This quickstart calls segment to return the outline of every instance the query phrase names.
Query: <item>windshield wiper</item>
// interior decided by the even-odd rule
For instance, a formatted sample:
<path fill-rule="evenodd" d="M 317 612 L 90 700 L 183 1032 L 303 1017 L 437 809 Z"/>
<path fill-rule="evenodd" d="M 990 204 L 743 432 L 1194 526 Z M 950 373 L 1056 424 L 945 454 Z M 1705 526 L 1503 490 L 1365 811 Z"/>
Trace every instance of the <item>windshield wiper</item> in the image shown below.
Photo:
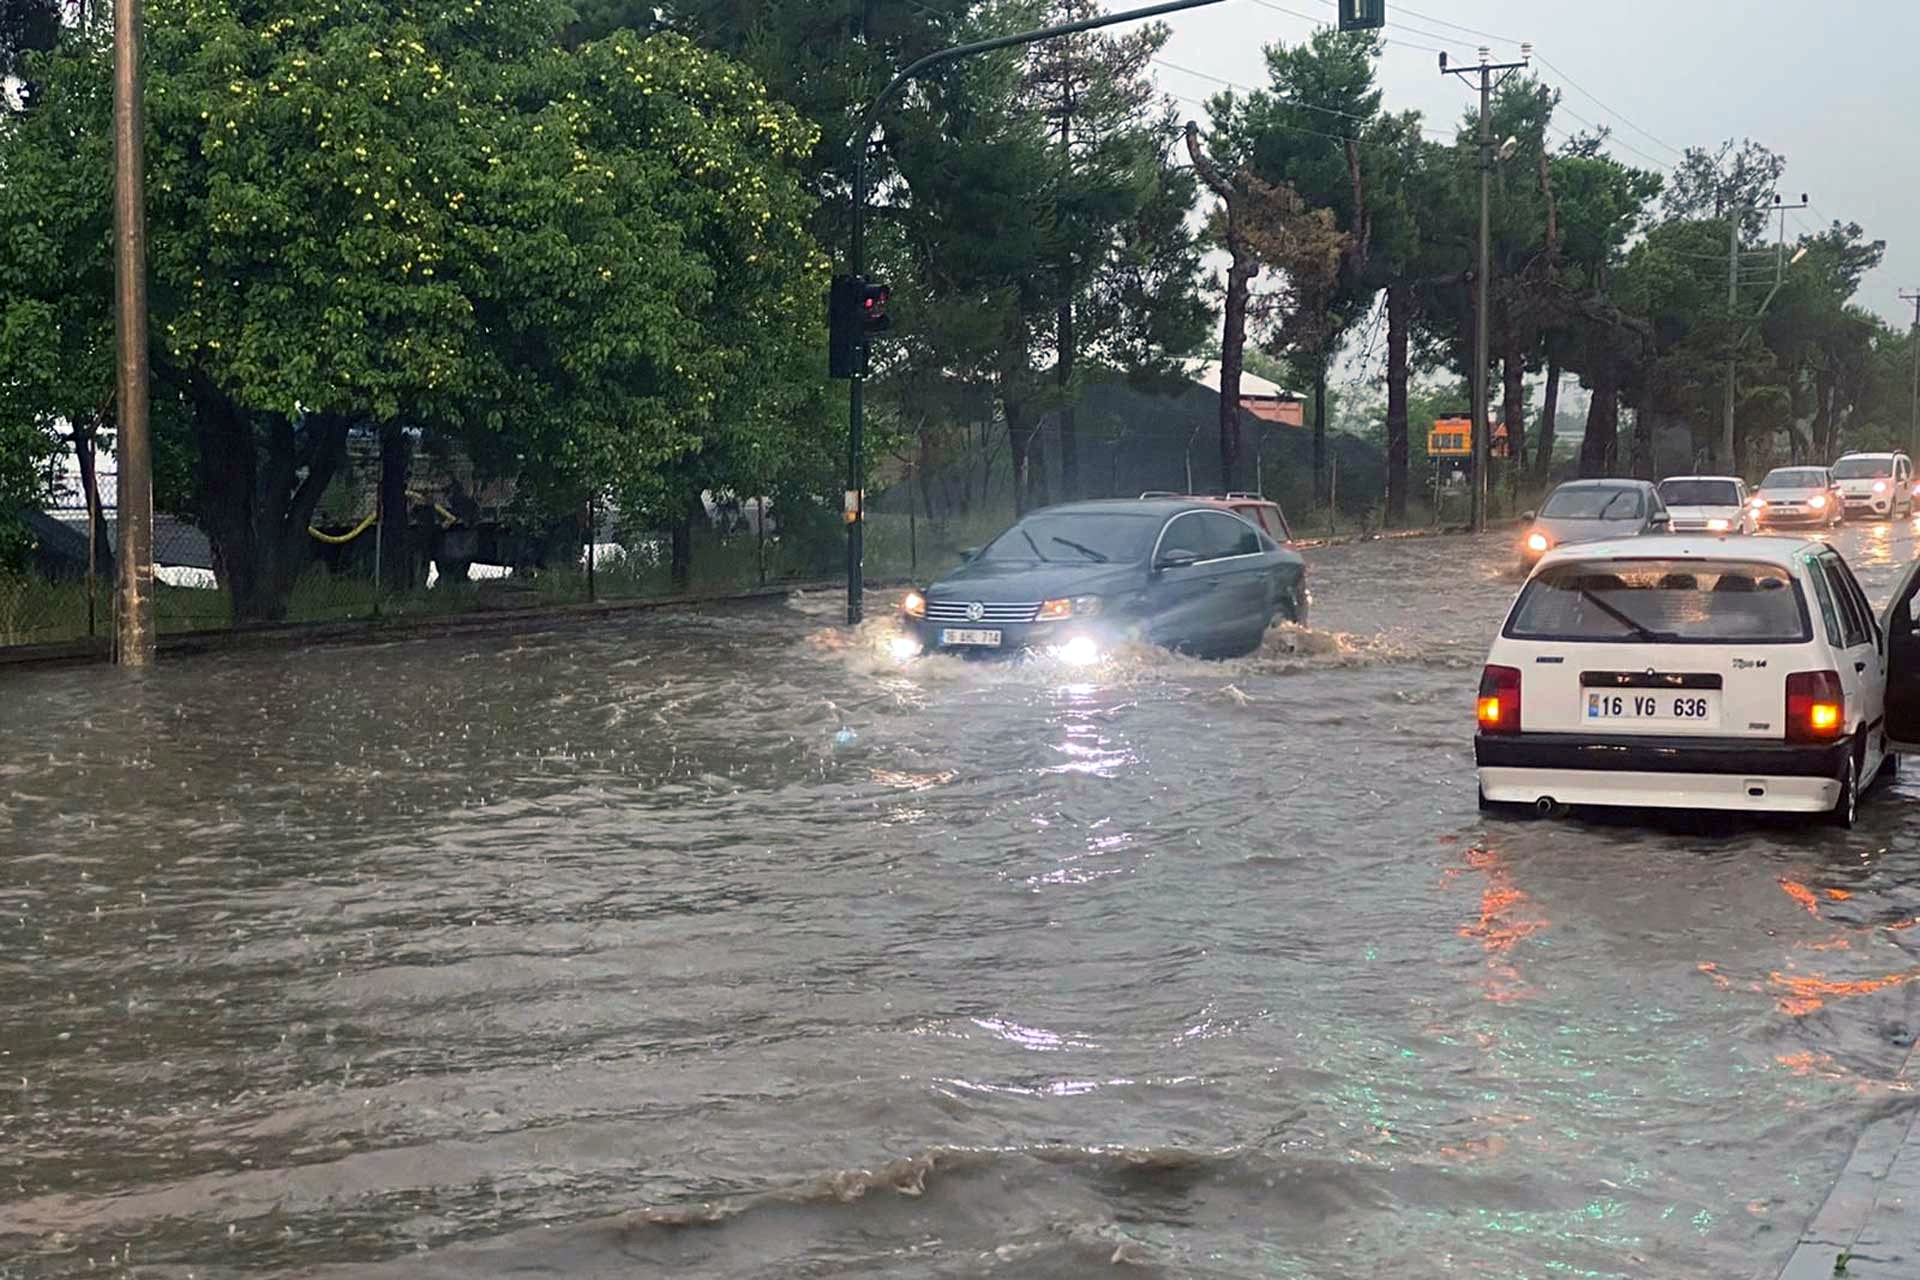
<path fill-rule="evenodd" d="M 1051 562 L 1040 550 L 1037 544 L 1033 539 L 1028 531 L 1024 529 L 1019 531 L 1032 549 L 1036 558 L 1043 562 Z"/>
<path fill-rule="evenodd" d="M 1654 643 L 1677 641 L 1677 634 L 1670 632 L 1655 631 L 1604 600 L 1592 591 L 1583 588 L 1578 590 L 1581 597 L 1592 602 L 1604 612 L 1634 633 L 1642 641 Z"/>
<path fill-rule="evenodd" d="M 1054 536 L 1051 541 L 1062 544 L 1082 554 L 1096 562 L 1104 564 L 1110 562 L 1110 557 L 1094 549 L 1064 537 Z"/>

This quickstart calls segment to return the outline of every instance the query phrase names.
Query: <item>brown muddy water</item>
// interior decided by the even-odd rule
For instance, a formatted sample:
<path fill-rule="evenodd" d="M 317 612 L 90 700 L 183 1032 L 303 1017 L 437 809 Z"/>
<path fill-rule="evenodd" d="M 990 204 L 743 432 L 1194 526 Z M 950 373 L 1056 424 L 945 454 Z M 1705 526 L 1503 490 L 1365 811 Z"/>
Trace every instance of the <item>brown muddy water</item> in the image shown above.
<path fill-rule="evenodd" d="M 1914 1105 L 1894 1077 L 1920 1024 L 1920 785 L 1882 788 L 1855 832 L 1791 823 L 1482 820 L 1473 801 L 1470 710 L 1478 665 L 1513 588 L 1505 542 L 1447 539 L 1313 552 L 1314 631 L 1276 630 L 1259 656 L 1218 665 L 1135 651 L 1091 670 L 888 659 L 883 624 L 845 634 L 832 597 L 749 611 L 563 626 L 544 633 L 180 662 L 135 680 L 102 669 L 6 676 L 0 703 L 0 1275 L 770 1276 L 1772 1277 L 1868 1118 Z M 1840 535 L 1872 591 L 1916 553 L 1910 527 Z"/>

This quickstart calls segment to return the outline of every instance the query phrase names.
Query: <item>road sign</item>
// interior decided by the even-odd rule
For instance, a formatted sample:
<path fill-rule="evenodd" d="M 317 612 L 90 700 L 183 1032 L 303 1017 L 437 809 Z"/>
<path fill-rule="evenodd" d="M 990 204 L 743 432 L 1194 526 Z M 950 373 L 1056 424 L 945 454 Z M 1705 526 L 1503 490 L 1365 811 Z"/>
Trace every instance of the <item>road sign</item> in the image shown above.
<path fill-rule="evenodd" d="M 1384 27 L 1386 20 L 1386 0 L 1339 0 L 1339 30 L 1343 32 L 1378 29 Z"/>

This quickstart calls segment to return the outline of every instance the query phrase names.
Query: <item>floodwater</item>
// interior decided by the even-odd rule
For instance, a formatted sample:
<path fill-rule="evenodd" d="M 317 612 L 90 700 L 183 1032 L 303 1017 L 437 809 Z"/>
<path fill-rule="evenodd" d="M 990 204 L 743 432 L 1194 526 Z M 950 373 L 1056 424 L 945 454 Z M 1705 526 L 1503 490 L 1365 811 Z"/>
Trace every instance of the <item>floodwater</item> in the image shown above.
<path fill-rule="evenodd" d="M 1483 820 L 1473 801 L 1470 716 L 1478 663 L 1514 587 L 1502 540 L 1431 539 L 1312 553 L 1314 631 L 1276 630 L 1259 656 L 1219 665 L 1136 652 L 1092 670 L 887 659 L 882 626 L 844 633 L 832 597 L 708 616 L 637 617 L 540 633 L 177 662 L 139 680 L 96 669 L 5 677 L 0 714 L 0 1275 L 789 1276 L 1772 1277 L 1868 1119 L 1915 1104 L 1896 1076 L 1920 1023 L 1920 785 L 1881 788 L 1855 832 L 1791 823 Z M 1839 538 L 1874 593 L 1916 552 L 1914 530 L 1878 527 Z"/>

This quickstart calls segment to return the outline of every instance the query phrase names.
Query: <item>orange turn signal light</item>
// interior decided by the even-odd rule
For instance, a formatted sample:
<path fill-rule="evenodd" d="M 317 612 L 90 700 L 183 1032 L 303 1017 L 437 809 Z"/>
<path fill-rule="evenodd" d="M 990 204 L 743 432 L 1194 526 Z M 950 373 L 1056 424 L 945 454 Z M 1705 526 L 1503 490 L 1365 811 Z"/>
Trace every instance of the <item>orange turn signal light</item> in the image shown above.
<path fill-rule="evenodd" d="M 1502 713 L 1501 699 L 1496 696 L 1479 698 L 1478 711 L 1478 721 L 1482 727 L 1496 727 L 1501 723 Z"/>
<path fill-rule="evenodd" d="M 1043 602 L 1036 619 L 1042 621 L 1064 620 L 1073 616 L 1073 604 L 1071 599 L 1056 599 Z"/>
<path fill-rule="evenodd" d="M 1838 730 L 1842 717 L 1842 708 L 1840 704 L 1834 703 L 1818 702 L 1809 707 L 1808 718 L 1809 726 L 1817 732 L 1828 733 Z"/>

